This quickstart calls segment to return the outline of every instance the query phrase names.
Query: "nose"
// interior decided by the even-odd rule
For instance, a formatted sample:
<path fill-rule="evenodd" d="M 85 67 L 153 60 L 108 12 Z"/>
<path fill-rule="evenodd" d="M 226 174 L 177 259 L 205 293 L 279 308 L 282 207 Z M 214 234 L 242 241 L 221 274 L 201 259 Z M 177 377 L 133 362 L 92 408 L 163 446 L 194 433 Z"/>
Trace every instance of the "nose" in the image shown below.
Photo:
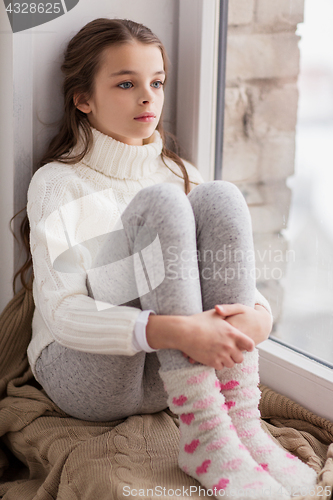
<path fill-rule="evenodd" d="M 140 103 L 145 104 L 153 103 L 154 101 L 154 94 L 152 89 L 149 85 L 149 87 L 145 87 L 142 92 L 140 98 Z"/>

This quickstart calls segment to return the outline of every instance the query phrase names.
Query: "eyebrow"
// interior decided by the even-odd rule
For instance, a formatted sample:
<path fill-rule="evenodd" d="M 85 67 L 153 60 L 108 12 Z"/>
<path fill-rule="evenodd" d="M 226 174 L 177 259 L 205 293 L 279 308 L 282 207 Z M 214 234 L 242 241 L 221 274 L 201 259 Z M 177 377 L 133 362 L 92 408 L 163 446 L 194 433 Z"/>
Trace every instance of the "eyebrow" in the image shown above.
<path fill-rule="evenodd" d="M 137 75 L 137 72 L 124 69 L 126 70 L 121 70 L 117 72 L 110 74 L 109 77 L 119 76 L 124 75 Z M 160 75 L 158 74 L 165 75 L 165 71 L 161 70 L 154 73 L 154 75 Z"/>

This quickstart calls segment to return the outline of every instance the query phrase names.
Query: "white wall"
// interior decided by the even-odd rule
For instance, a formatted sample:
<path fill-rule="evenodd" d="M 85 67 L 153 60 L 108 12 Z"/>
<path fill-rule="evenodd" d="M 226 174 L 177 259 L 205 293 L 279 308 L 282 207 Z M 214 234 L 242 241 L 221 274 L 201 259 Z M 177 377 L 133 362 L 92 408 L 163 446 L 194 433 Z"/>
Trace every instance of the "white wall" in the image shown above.
<path fill-rule="evenodd" d="M 0 208 L 0 312 L 12 295 L 10 284 L 13 271 L 13 238 L 9 230 L 9 221 L 13 213 L 13 128 L 12 103 L 13 99 L 12 80 L 13 65 L 12 60 L 12 38 L 10 24 L 6 14 L 3 2 L 1 2 L 0 7 L 0 111 Z"/>

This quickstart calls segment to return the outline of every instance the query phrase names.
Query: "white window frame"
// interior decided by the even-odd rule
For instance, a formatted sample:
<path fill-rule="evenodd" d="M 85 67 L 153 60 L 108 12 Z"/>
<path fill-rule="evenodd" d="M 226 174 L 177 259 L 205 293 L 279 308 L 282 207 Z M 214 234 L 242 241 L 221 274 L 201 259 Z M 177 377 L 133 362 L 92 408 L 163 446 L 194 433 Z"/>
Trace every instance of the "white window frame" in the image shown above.
<path fill-rule="evenodd" d="M 216 94 L 218 67 L 219 6 L 219 0 L 179 0 L 179 41 L 178 64 L 177 105 L 177 126 L 176 130 L 177 138 L 188 158 L 199 170 L 205 181 L 214 179 L 215 136 L 216 120 L 215 112 L 216 108 Z"/>
<path fill-rule="evenodd" d="M 333 421 L 333 370 L 323 364 L 295 351 L 291 348 L 281 345 L 273 340 L 269 339 L 258 346 L 260 357 L 260 379 L 261 383 L 269 387 L 277 392 L 286 396 L 316 414 L 329 420 Z"/>

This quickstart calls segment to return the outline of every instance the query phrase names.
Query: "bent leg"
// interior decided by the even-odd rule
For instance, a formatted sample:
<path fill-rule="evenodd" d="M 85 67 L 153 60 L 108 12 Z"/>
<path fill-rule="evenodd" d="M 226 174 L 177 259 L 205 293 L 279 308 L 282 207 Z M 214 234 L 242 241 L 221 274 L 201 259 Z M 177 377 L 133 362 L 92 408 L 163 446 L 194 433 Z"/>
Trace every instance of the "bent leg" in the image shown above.
<path fill-rule="evenodd" d="M 216 304 L 228 304 L 239 303 L 254 307 L 255 281 L 255 274 L 254 251 L 251 220 L 248 208 L 243 195 L 235 185 L 225 181 L 213 181 L 196 186 L 188 195 L 195 217 L 196 223 L 197 243 L 203 306 L 204 311 L 213 309 Z"/>
<path fill-rule="evenodd" d="M 199 364 L 191 365 L 184 359 L 179 351 L 161 350 L 157 353 L 161 366 L 159 372 L 168 394 L 168 405 L 180 418 L 180 426 L 181 436 L 180 441 L 179 464 L 183 470 L 200 481 L 207 488 L 221 490 L 220 496 L 229 496 L 229 492 L 243 487 L 250 490 L 257 498 L 261 498 L 262 488 L 271 488 L 272 498 L 276 498 L 279 485 L 260 469 L 247 450 L 242 448 L 242 444 L 233 428 L 214 369 Z M 153 303 L 159 314 L 194 314 L 195 310 L 191 311 L 190 296 L 183 293 L 186 282 L 196 282 L 198 275 L 197 248 L 190 232 L 192 244 L 175 240 L 171 251 L 175 256 L 172 260 L 173 268 L 169 267 L 168 252 L 164 254 L 166 277 L 172 277 L 177 284 L 175 295 L 168 295 L 173 293 L 172 282 L 167 279 L 151 293 L 154 302 L 146 302 L 147 309 Z M 215 245 L 216 251 L 232 231 L 230 225 L 239 214 L 234 214 L 230 221 L 228 209 L 222 213 L 226 221 L 211 217 L 207 228 L 214 229 L 217 220 L 223 228 L 218 240 L 213 231 L 209 231 L 210 241 L 205 233 L 208 210 L 202 213 L 202 224 L 198 226 L 197 215 L 191 207 L 196 219 L 195 236 L 198 243 Z M 233 288 L 233 293 L 239 297 L 243 291 L 243 276 Z M 216 281 L 216 286 L 211 292 L 212 302 L 220 287 L 220 281 Z M 254 291 L 249 285 L 247 293 L 254 296 Z M 214 192 L 210 191 L 210 197 L 216 198 L 214 184 Z M 183 196 L 184 210 L 189 211 Z M 167 212 L 172 214 L 172 202 Z M 213 308 L 214 304 L 210 307 L 207 300 L 206 308 Z M 220 209 L 218 199 L 215 208 Z M 187 228 L 181 228 L 181 236 Z M 160 297 L 167 299 L 162 304 Z M 166 221 L 173 222 L 170 216 Z M 169 197 L 165 202 L 173 200 Z M 145 297 L 140 298 L 142 304 Z M 187 201 L 192 199 L 189 194 Z M 206 208 L 204 201 L 202 208 Z M 167 274 L 172 270 L 174 274 Z M 159 294 L 163 288 L 163 294 Z M 152 216 L 153 212 L 146 217 Z"/>
<path fill-rule="evenodd" d="M 196 218 L 202 294 L 204 310 L 212 308 L 217 304 L 239 303 L 254 307 L 255 274 L 251 223 L 249 213 L 244 198 L 238 189 L 231 184 L 221 181 L 215 181 L 196 187 L 189 195 Z M 244 353 L 244 361 L 231 368 L 225 368 L 217 372 L 229 414 L 240 438 L 262 470 L 266 470 L 277 480 L 295 494 L 300 494 L 302 486 L 311 488 L 316 482 L 316 473 L 296 458 L 277 446 L 261 427 L 260 414 L 258 407 L 261 394 L 258 387 L 259 381 L 258 350 Z"/>
<path fill-rule="evenodd" d="M 140 352 L 133 356 L 112 356 L 82 352 L 64 347 L 56 342 L 53 342 L 43 350 L 36 363 L 36 371 L 38 379 L 49 396 L 63 411 L 76 418 L 91 421 L 110 421 L 125 418 L 130 415 L 139 413 L 143 401 L 142 380 L 138 374 L 143 374 L 145 359 L 144 353 Z M 155 402 L 160 411 L 166 406 L 162 386 L 160 391 L 155 394 Z"/>

